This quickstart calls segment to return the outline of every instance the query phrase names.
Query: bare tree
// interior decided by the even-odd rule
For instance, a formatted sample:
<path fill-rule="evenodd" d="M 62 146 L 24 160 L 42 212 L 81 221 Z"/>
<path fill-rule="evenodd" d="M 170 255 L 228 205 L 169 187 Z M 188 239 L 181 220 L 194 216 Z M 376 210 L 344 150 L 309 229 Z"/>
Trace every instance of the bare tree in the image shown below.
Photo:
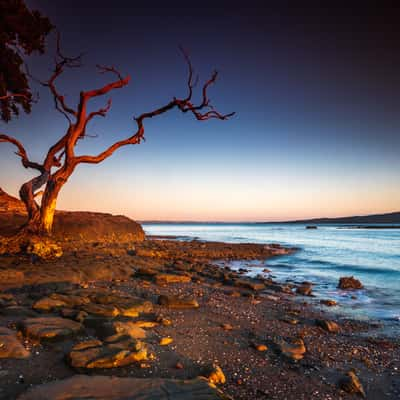
<path fill-rule="evenodd" d="M 218 74 L 216 70 L 204 84 L 200 101 L 197 105 L 192 100 L 193 90 L 197 83 L 198 78 L 194 76 L 193 68 L 187 53 L 181 49 L 188 66 L 187 95 L 183 98 L 174 97 L 164 105 L 151 111 L 146 112 L 135 118 L 135 129 L 131 135 L 114 143 L 99 154 L 93 155 L 75 155 L 75 148 L 79 140 L 83 139 L 87 136 L 86 131 L 89 122 L 96 117 L 105 117 L 111 106 L 111 98 L 107 101 L 104 107 L 88 113 L 88 105 L 92 99 L 106 95 L 114 90 L 122 88 L 128 85 L 130 81 L 130 76 L 123 76 L 115 67 L 97 66 L 99 73 L 112 75 L 114 80 L 100 88 L 80 92 L 79 101 L 75 108 L 68 105 L 64 97 L 59 91 L 56 84 L 58 77 L 68 68 L 80 67 L 81 63 L 81 56 L 73 58 L 64 56 L 60 49 L 60 41 L 58 36 L 57 43 L 57 53 L 53 72 L 49 80 L 40 83 L 49 89 L 54 99 L 54 105 L 57 111 L 64 115 L 68 123 L 67 131 L 49 149 L 42 163 L 34 162 L 30 160 L 22 143 L 13 137 L 0 133 L 0 142 L 8 142 L 17 148 L 16 154 L 20 157 L 23 167 L 37 170 L 39 174 L 22 185 L 19 192 L 20 196 L 26 207 L 28 214 L 28 222 L 22 229 L 22 233 L 37 235 L 51 235 L 53 220 L 58 195 L 61 189 L 79 164 L 97 164 L 102 162 L 123 146 L 140 144 L 144 137 L 145 129 L 144 125 L 146 120 L 175 109 L 181 112 L 190 114 L 200 121 L 212 119 L 226 120 L 235 113 L 221 114 L 212 107 L 208 94 L 209 87 L 216 82 Z M 34 199 L 41 193 L 42 197 L 40 204 Z"/>

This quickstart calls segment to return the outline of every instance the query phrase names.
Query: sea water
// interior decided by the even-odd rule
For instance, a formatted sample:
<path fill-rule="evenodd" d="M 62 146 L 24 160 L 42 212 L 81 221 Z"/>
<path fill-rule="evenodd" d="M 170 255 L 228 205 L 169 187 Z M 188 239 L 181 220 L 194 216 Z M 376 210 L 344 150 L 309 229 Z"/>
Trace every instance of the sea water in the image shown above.
<path fill-rule="evenodd" d="M 282 282 L 289 281 L 295 282 L 310 281 L 315 284 L 313 289 L 316 299 L 333 299 L 339 301 L 341 313 L 350 314 L 353 318 L 391 321 L 400 328 L 400 229 L 371 229 L 361 225 L 354 227 L 342 225 L 318 225 L 317 229 L 308 229 L 302 224 L 243 223 L 239 224 L 217 223 L 151 223 L 142 225 L 148 235 L 173 235 L 183 240 L 199 239 L 209 241 L 221 241 L 235 243 L 279 243 L 286 246 L 299 248 L 293 255 L 272 258 L 262 262 L 234 262 L 230 265 L 234 268 L 248 266 L 250 276 L 259 274 L 267 267 L 275 279 Z M 362 282 L 364 289 L 355 291 L 344 291 L 337 288 L 338 281 L 340 276 L 353 276 Z"/>

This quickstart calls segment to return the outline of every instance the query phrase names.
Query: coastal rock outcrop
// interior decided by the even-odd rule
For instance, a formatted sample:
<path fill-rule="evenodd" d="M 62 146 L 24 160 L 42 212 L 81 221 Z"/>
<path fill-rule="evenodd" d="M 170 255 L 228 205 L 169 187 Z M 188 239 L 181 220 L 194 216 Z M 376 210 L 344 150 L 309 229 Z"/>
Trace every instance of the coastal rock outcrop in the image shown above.
<path fill-rule="evenodd" d="M 138 242 L 145 240 L 145 234 L 140 224 L 124 216 L 119 215 L 115 216 L 107 213 L 84 212 L 56 211 L 54 219 L 53 235 L 56 240 L 78 240 L 93 241 L 100 240 L 124 242 Z M 0 235 L 8 236 L 16 232 L 21 225 L 26 222 L 26 210 L 22 201 L 8 194 L 0 188 Z"/>

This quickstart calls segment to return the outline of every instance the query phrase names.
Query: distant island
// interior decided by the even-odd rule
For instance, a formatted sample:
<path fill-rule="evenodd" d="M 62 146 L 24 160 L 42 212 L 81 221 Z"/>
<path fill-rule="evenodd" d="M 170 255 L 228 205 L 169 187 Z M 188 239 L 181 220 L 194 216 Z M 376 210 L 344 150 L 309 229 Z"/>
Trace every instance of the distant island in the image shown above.
<path fill-rule="evenodd" d="M 285 223 L 323 224 L 400 224 L 400 212 L 393 212 L 391 213 L 377 214 L 361 216 L 340 217 L 334 218 L 318 218 L 303 220 L 289 221 L 285 221 Z"/>

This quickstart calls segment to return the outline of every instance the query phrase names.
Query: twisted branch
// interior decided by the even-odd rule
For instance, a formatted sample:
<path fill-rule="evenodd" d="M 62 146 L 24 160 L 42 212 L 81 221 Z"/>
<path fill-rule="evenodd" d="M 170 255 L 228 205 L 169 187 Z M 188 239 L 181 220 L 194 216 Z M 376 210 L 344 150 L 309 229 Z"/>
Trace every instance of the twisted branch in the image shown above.
<path fill-rule="evenodd" d="M 30 168 L 38 170 L 43 173 L 44 169 L 43 165 L 30 161 L 27 155 L 27 153 L 23 145 L 16 139 L 10 136 L 2 134 L 0 134 L 0 143 L 3 142 L 7 142 L 12 144 L 16 146 L 18 150 L 18 151 L 14 153 L 20 157 L 21 157 L 21 161 L 23 166 L 26 168 Z"/>

